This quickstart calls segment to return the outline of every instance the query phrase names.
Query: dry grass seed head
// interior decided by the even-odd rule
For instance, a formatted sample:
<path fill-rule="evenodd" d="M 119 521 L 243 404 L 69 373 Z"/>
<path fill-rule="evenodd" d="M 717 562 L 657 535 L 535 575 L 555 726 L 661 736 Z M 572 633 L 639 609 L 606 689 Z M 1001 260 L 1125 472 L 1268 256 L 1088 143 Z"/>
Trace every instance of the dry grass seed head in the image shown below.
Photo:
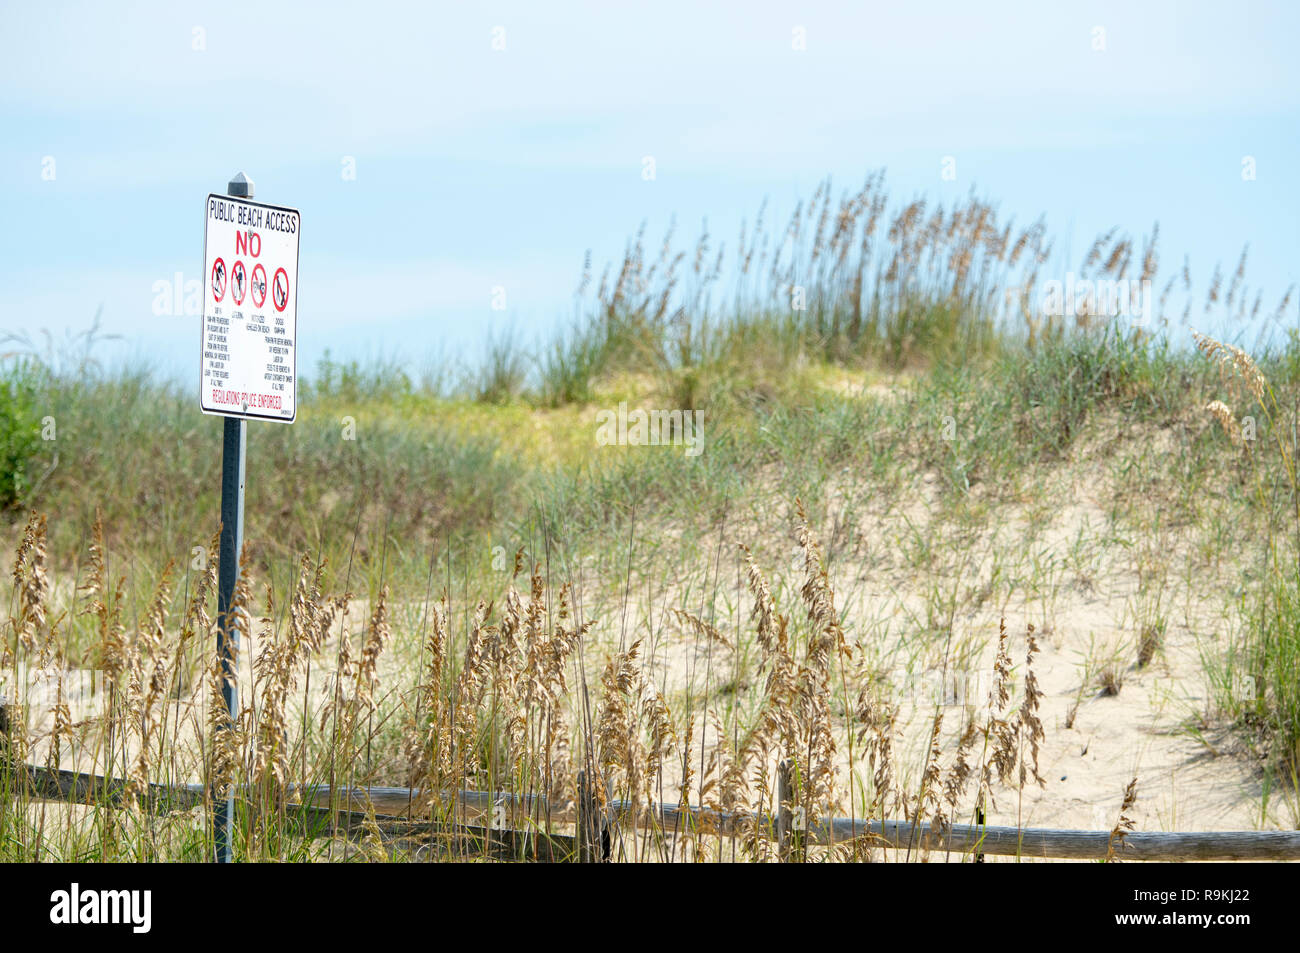
<path fill-rule="evenodd" d="M 1126 786 L 1118 819 L 1108 838 L 1106 858 L 1107 862 L 1116 862 L 1120 859 L 1117 855 L 1117 849 L 1121 850 L 1125 845 L 1125 839 L 1129 833 L 1135 829 L 1135 821 L 1131 818 L 1130 813 L 1137 800 L 1137 777 L 1135 776 Z"/>
<path fill-rule="evenodd" d="M 1252 358 L 1243 350 L 1230 344 L 1223 343 L 1193 330 L 1192 334 L 1198 349 L 1209 359 L 1215 362 L 1225 377 L 1234 377 L 1245 385 L 1256 401 L 1263 404 L 1265 392 L 1269 390 L 1268 382 Z"/>
<path fill-rule="evenodd" d="M 1030 757 L 1027 763 L 1022 759 L 1019 782 L 1023 788 L 1031 772 L 1034 781 L 1041 787 L 1045 787 L 1045 781 L 1039 773 L 1040 746 L 1046 735 L 1039 714 L 1041 700 L 1044 694 L 1041 690 L 1033 666 L 1033 660 L 1039 649 L 1033 625 L 1028 624 L 1026 638 L 1027 645 L 1025 661 L 1025 699 L 1020 709 L 1018 720 L 1022 733 L 1027 733 L 1030 750 Z"/>
<path fill-rule="evenodd" d="M 32 512 L 20 541 L 13 568 L 13 578 L 18 597 L 18 618 L 11 621 L 19 643 L 29 652 L 38 651 L 35 634 L 44 627 L 46 620 L 46 601 L 49 595 L 50 585 L 45 566 L 46 556 L 46 516 Z"/>
<path fill-rule="evenodd" d="M 1242 446 L 1242 436 L 1240 427 L 1233 415 L 1231 409 L 1223 402 L 1216 399 L 1206 404 L 1204 409 L 1216 419 L 1223 430 L 1229 437 L 1234 446 Z"/>

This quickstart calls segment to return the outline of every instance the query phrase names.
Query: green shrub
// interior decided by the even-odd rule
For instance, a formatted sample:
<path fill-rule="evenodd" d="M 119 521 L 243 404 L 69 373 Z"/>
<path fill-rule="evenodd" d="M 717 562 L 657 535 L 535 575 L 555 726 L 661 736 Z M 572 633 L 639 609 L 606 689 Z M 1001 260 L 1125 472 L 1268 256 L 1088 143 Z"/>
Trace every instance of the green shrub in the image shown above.
<path fill-rule="evenodd" d="M 0 376 L 0 510 L 6 510 L 18 505 L 30 486 L 31 463 L 39 445 L 39 427 L 35 409 L 34 386 L 30 370 L 24 365 L 17 365 Z"/>

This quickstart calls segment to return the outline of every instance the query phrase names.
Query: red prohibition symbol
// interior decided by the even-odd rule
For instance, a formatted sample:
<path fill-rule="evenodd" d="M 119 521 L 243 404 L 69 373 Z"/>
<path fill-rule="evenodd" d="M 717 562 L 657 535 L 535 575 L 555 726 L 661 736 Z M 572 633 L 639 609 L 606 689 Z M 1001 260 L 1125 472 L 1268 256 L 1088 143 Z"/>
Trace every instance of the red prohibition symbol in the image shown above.
<path fill-rule="evenodd" d="M 266 298 L 267 286 L 266 273 L 262 264 L 258 263 L 254 267 L 251 278 L 251 290 L 253 306 L 259 309 L 263 307 Z"/>
<path fill-rule="evenodd" d="M 248 286 L 246 271 L 242 260 L 236 260 L 232 268 L 231 278 L 232 286 L 232 301 L 237 306 L 242 305 Z"/>
<path fill-rule="evenodd" d="M 218 257 L 214 263 L 211 278 L 211 285 L 213 294 L 215 301 L 219 303 L 223 299 L 226 288 L 226 271 L 225 264 L 222 258 Z"/>
<path fill-rule="evenodd" d="M 280 267 L 275 273 L 272 291 L 274 308 L 278 311 L 283 312 L 287 306 L 289 286 L 286 270 Z"/>

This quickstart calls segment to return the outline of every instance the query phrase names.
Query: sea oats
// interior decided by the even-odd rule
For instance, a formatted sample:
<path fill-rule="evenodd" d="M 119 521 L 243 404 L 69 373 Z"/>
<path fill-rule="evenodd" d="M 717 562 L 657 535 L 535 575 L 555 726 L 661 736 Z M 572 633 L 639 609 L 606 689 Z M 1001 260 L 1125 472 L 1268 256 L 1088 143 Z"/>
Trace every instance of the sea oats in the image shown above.
<path fill-rule="evenodd" d="M 1273 315 L 1273 321 L 1281 321 L 1285 316 L 1296 286 L 1293 285 L 1288 288 Z"/>
<path fill-rule="evenodd" d="M 1022 757 L 1019 782 L 1022 788 L 1027 781 L 1027 771 L 1032 773 L 1033 780 L 1041 787 L 1045 787 L 1045 781 L 1039 773 L 1040 746 L 1046 735 L 1039 716 L 1040 705 L 1043 695 L 1033 668 L 1033 661 L 1040 648 L 1034 635 L 1034 626 L 1029 623 L 1026 634 L 1025 679 L 1025 698 L 1018 713 L 1017 721 L 1022 736 L 1027 733 L 1031 756 L 1027 762 Z"/>
<path fill-rule="evenodd" d="M 943 830 L 949 822 L 942 809 L 943 786 L 940 763 L 941 755 L 940 736 L 943 719 L 942 709 L 938 707 L 933 718 L 927 756 L 911 820 L 919 826 L 928 818 L 932 821 L 931 835 Z M 931 846 L 927 841 L 922 841 L 919 845 L 924 852 Z"/>
<path fill-rule="evenodd" d="M 944 798 L 948 805 L 950 814 L 955 814 L 960 799 L 968 783 L 972 770 L 969 760 L 970 752 L 979 734 L 976 724 L 972 721 L 968 721 L 960 737 L 954 760 L 943 782 Z"/>
<path fill-rule="evenodd" d="M 1218 302 L 1220 298 L 1223 278 L 1221 268 L 1217 263 L 1215 269 L 1212 275 L 1208 289 L 1204 308 L 1204 312 L 1208 314 L 1212 306 Z"/>
<path fill-rule="evenodd" d="M 1231 410 L 1226 404 L 1218 400 L 1213 400 L 1206 404 L 1204 409 L 1216 419 L 1224 431 L 1229 437 L 1234 446 L 1239 446 L 1243 443 L 1240 427 Z"/>
<path fill-rule="evenodd" d="M 127 664 L 127 643 L 124 625 L 121 620 L 121 604 L 123 596 L 120 583 L 114 586 L 110 579 L 106 558 L 102 519 L 97 513 L 92 529 L 90 552 L 90 569 L 87 582 L 82 588 L 88 594 L 90 601 L 83 613 L 95 616 L 98 621 L 98 651 L 100 664 L 109 681 L 115 681 Z"/>
<path fill-rule="evenodd" d="M 1226 306 L 1230 311 L 1243 282 L 1249 249 L 1249 244 L 1243 247 L 1238 265 L 1231 278 L 1226 299 Z"/>
<path fill-rule="evenodd" d="M 46 602 L 49 596 L 50 585 L 46 569 L 46 517 L 33 512 L 30 516 L 18 547 L 12 575 L 18 596 L 18 616 L 14 623 L 18 641 L 27 651 L 47 655 L 37 644 L 36 637 L 46 623 Z"/>
<path fill-rule="evenodd" d="M 154 738 L 160 727 L 163 713 L 160 708 L 167 696 L 170 683 L 164 647 L 173 562 L 169 561 L 163 571 L 146 614 L 145 623 L 131 647 L 131 689 L 128 706 L 133 715 L 132 722 L 138 737 L 137 757 L 129 776 L 129 794 L 134 798 L 142 797 L 148 791 L 148 778 Z M 140 683 L 147 679 L 147 687 Z"/>
<path fill-rule="evenodd" d="M 1240 348 L 1221 342 L 1192 330 L 1192 335 L 1199 350 L 1208 358 L 1216 362 L 1222 374 L 1235 373 L 1236 378 L 1243 382 L 1258 403 L 1263 404 L 1265 392 L 1270 390 L 1268 382 L 1251 357 Z"/>
<path fill-rule="evenodd" d="M 715 642 L 725 647 L 730 648 L 732 644 L 725 634 L 709 623 L 686 611 L 671 606 L 668 611 L 694 634 L 708 642 Z"/>
<path fill-rule="evenodd" d="M 1135 776 L 1126 786 L 1118 819 L 1108 838 L 1106 859 L 1109 863 L 1119 861 L 1118 852 L 1126 846 L 1125 839 L 1129 833 L 1135 829 L 1135 821 L 1130 817 L 1130 812 L 1137 802 L 1137 777 Z"/>
<path fill-rule="evenodd" d="M 1142 269 L 1140 280 L 1146 282 L 1153 279 L 1158 268 L 1158 254 L 1157 249 L 1159 233 L 1159 225 L 1157 222 L 1153 227 L 1151 237 L 1144 251 Z"/>

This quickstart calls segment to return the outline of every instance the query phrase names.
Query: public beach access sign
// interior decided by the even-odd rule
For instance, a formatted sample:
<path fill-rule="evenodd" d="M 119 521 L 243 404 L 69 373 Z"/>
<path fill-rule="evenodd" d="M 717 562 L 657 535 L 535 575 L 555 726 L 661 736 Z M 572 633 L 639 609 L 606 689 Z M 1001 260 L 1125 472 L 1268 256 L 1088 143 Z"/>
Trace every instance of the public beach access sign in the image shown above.
<path fill-rule="evenodd" d="M 205 291 L 201 340 L 200 402 L 203 413 L 292 423 L 296 416 L 296 317 L 300 214 L 296 210 L 218 194 L 207 195 L 204 246 Z"/>

